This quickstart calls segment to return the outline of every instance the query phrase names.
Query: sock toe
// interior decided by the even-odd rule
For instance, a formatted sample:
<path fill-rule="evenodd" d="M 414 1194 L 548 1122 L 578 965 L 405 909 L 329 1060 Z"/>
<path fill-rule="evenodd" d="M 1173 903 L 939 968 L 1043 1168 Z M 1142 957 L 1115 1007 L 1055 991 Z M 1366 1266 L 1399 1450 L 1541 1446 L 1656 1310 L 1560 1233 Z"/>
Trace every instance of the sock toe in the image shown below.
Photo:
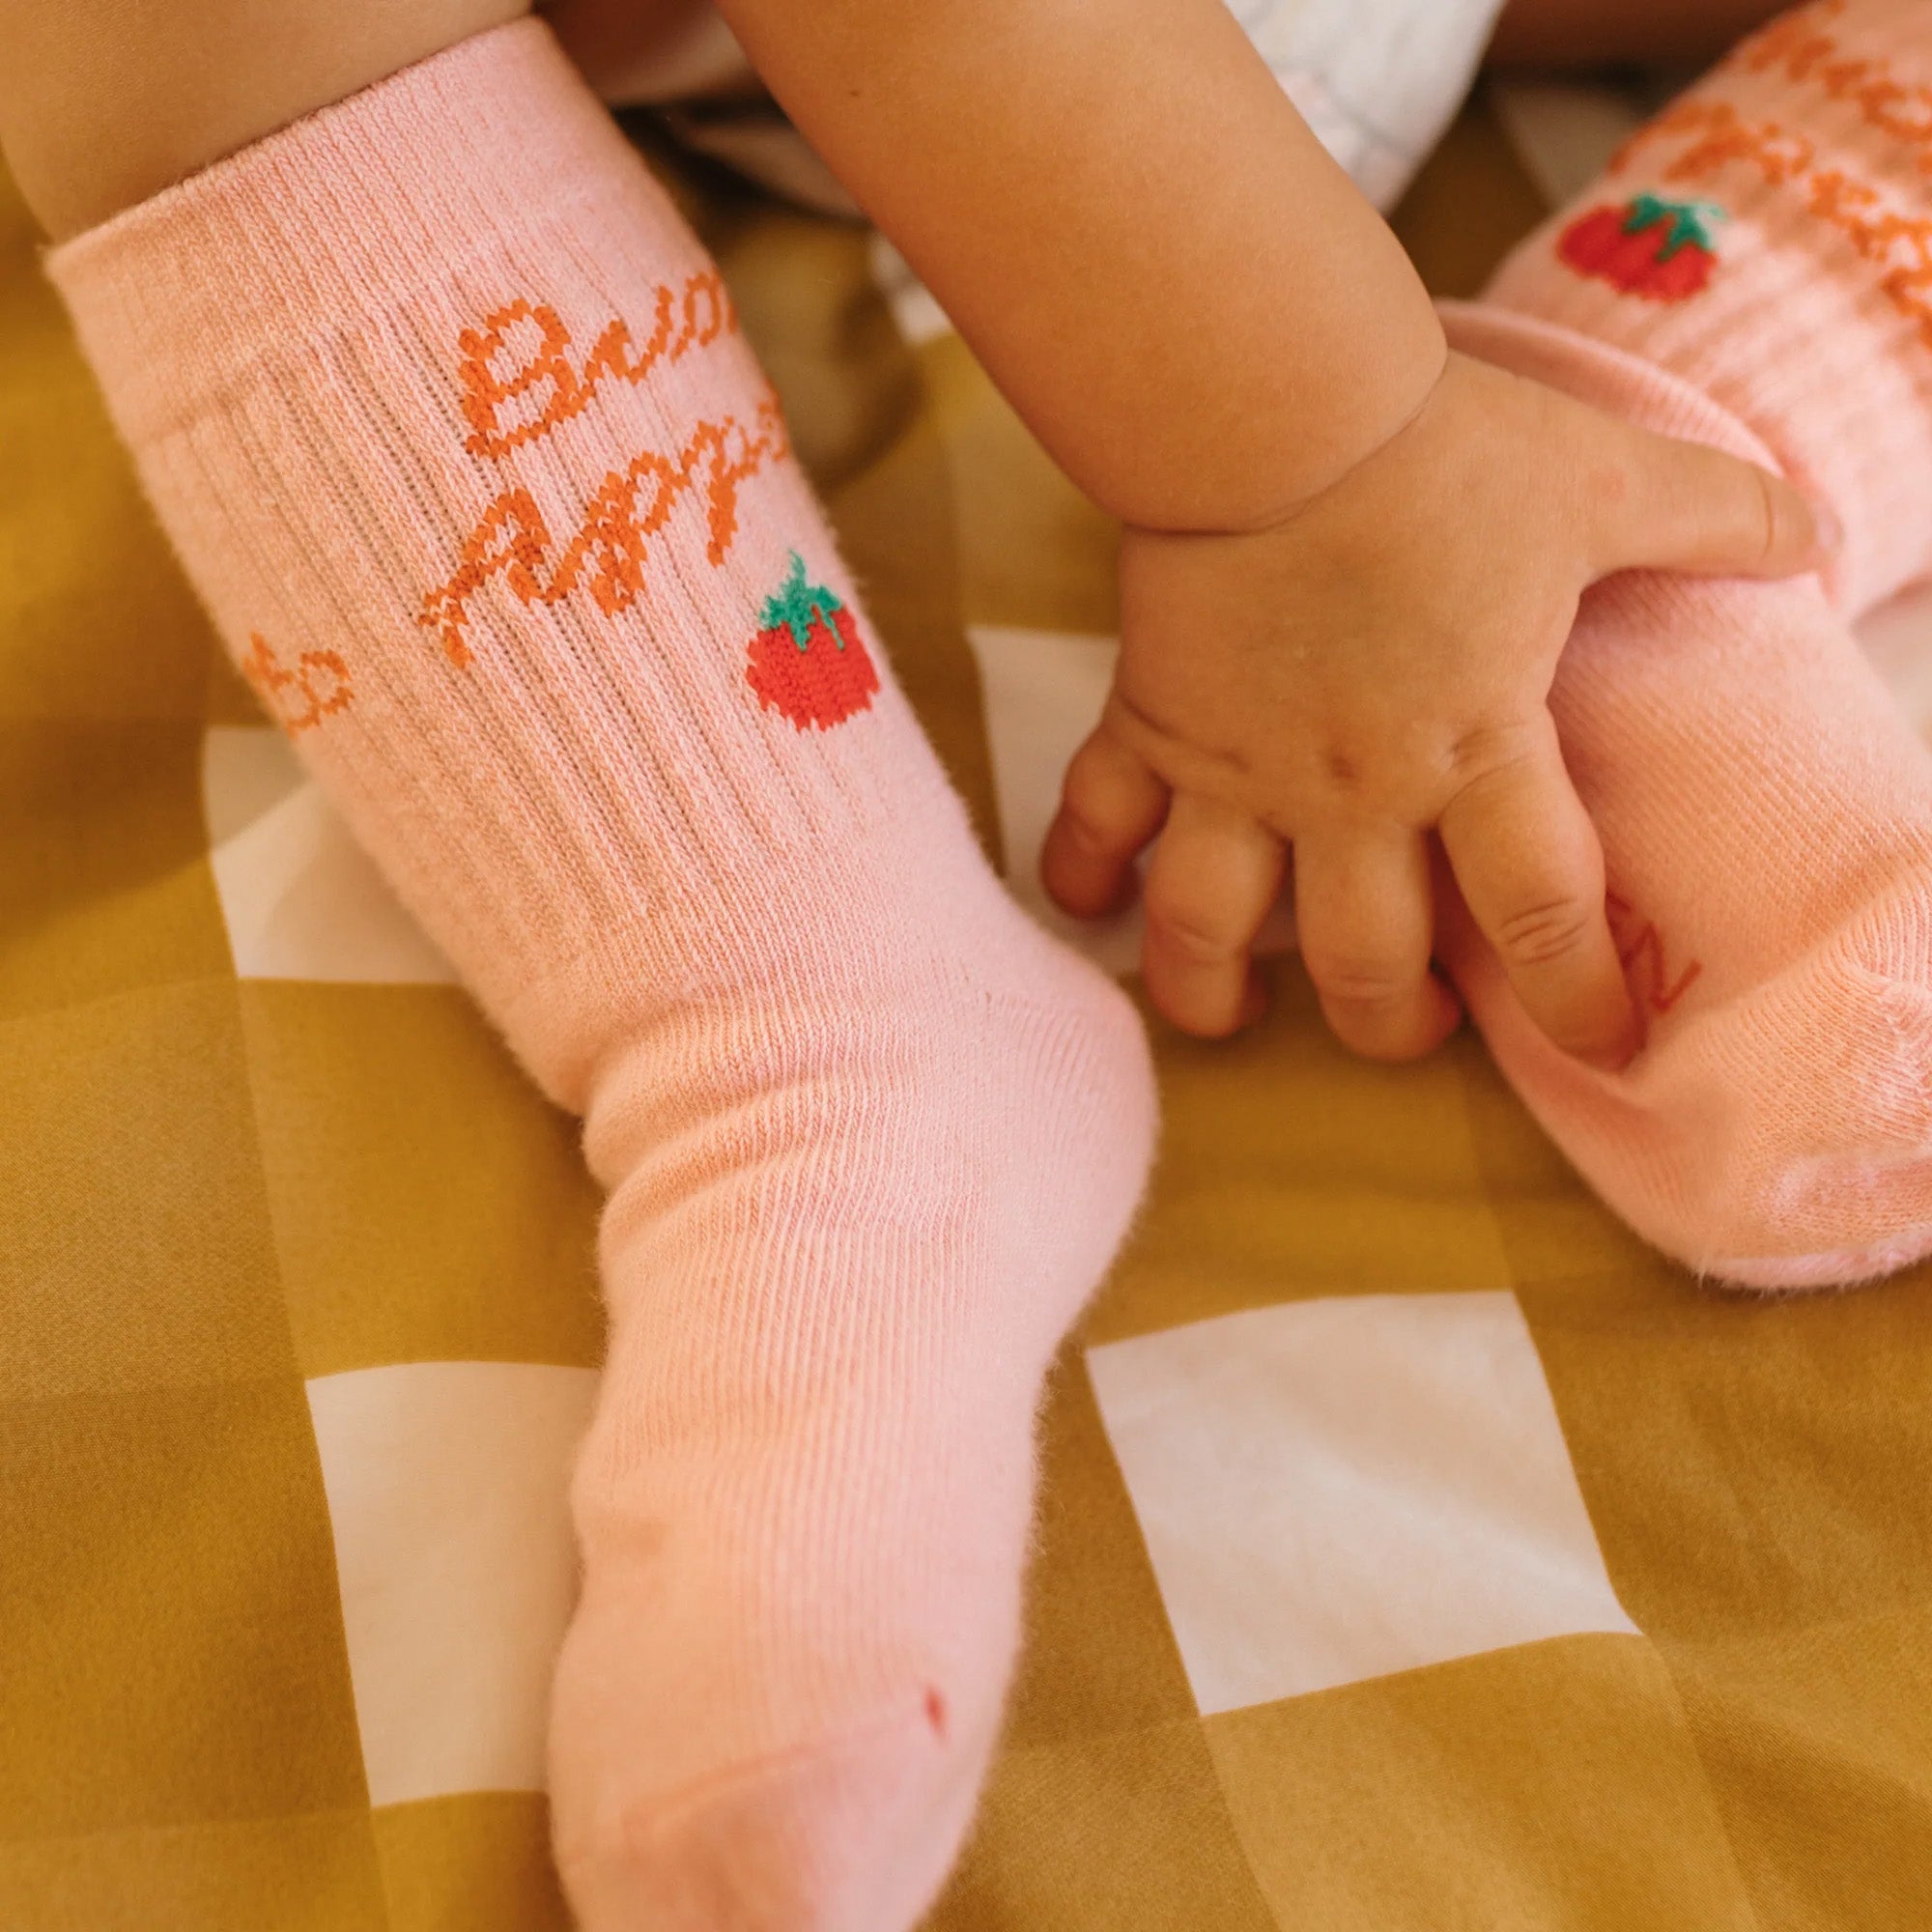
<path fill-rule="evenodd" d="M 1601 1073 L 1558 1052 L 1513 1001 L 1492 959 L 1468 957 L 1463 976 L 1501 1067 L 1535 1102 L 1546 1127 L 1611 1207 L 1656 1246 L 1703 1275 L 1748 1288 L 1788 1289 L 1850 1284 L 1891 1272 L 1932 1251 L 1932 873 L 1913 878 L 1798 961 L 1715 1005 L 1662 1019 L 1642 1055 L 1621 1074 Z"/>
<path fill-rule="evenodd" d="M 1888 917 L 1875 936 L 1852 935 L 1791 1002 L 1807 1024 L 1808 1037 L 1791 1042 L 1784 1063 L 1803 1073 L 1783 1110 L 1794 1122 L 1782 1147 L 1774 1142 L 1755 1180 L 1763 1210 L 1749 1217 L 1751 1234 L 1784 1238 L 1702 1254 L 1704 1271 L 1746 1287 L 1787 1289 L 1848 1284 L 1889 1274 L 1932 1251 L 1932 952 L 1923 931 L 1932 916 L 1932 879 L 1926 880 L 1903 918 Z"/>
<path fill-rule="evenodd" d="M 776 1754 L 749 1767 L 714 1774 L 662 1801 L 638 1806 L 557 1851 L 566 1888 L 585 1932 L 898 1932 L 916 1921 L 937 1893 L 967 1829 L 995 1733 L 988 1723 L 967 1737 L 952 1733 L 945 1709 L 923 1693 L 912 1706 L 832 1740 Z"/>

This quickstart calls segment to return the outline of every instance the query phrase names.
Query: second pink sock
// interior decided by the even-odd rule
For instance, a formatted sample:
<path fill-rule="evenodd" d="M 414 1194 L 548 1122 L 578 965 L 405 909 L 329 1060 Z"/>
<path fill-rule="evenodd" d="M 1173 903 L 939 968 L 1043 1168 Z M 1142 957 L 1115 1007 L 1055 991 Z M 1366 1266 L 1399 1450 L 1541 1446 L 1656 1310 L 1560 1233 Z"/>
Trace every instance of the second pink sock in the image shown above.
<path fill-rule="evenodd" d="M 1774 586 L 1627 575 L 1589 594 L 1551 697 L 1575 779 L 1601 831 L 1631 983 L 1649 1019 L 1649 1044 L 1625 1073 L 1605 1076 L 1563 1058 L 1534 1031 L 1483 950 L 1463 942 L 1454 966 L 1477 1020 L 1510 1079 L 1586 1178 L 1641 1234 L 1698 1269 L 1764 1287 L 1844 1281 L 1887 1271 L 1932 1248 L 1932 761 L 1858 649 L 1844 616 L 1932 567 L 1932 135 L 1909 130 L 1898 101 L 1932 99 L 1932 37 L 1923 12 L 1895 0 L 1826 0 L 1749 42 L 1630 147 L 1607 180 L 1525 243 L 1497 275 L 1485 306 L 1449 312 L 1455 344 L 1662 431 L 1703 440 L 1783 469 L 1840 515 L 1847 542 L 1830 595 L 1813 580 Z"/>

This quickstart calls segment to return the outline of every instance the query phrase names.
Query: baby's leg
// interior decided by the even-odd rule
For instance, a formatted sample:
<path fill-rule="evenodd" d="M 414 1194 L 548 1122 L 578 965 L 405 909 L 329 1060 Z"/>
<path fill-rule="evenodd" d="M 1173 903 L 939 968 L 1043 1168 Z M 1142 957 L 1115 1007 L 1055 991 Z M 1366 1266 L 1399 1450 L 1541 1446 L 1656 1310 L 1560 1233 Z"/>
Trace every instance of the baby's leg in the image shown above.
<path fill-rule="evenodd" d="M 472 35 L 528 12 L 526 0 L 0 0 L 0 145 L 14 182 L 48 233 L 64 240 L 307 113 Z"/>
<path fill-rule="evenodd" d="M 539 22 L 525 19 L 471 38 L 265 139 L 64 244 L 50 264 L 153 499 L 231 650 L 360 837 L 552 1097 L 585 1116 L 590 1165 L 611 1193 L 601 1234 L 611 1360 L 573 1492 L 585 1575 L 556 1690 L 551 1766 L 560 1857 L 582 1923 L 666 1932 L 899 1932 L 936 1890 L 971 1812 L 1016 1642 L 1037 1388 L 1056 1344 L 1111 1256 L 1142 1183 L 1152 1122 L 1146 1051 L 1124 997 L 1018 916 L 989 873 L 862 613 L 716 271 Z M 302 7 L 317 31 L 337 0 Z"/>
<path fill-rule="evenodd" d="M 1523 245 L 1497 275 L 1486 304 L 1451 316 L 1457 345 L 1662 429 L 1774 459 L 1839 516 L 1847 538 L 1830 588 L 1623 577 L 1590 593 L 1552 698 L 1576 781 L 1602 832 L 1634 989 L 1650 1012 L 1650 1044 L 1623 1076 L 1604 1076 L 1555 1054 L 1526 1021 L 1489 958 L 1465 953 L 1458 977 L 1501 1065 L 1579 1169 L 1642 1234 L 1701 1269 L 1767 1287 L 1845 1280 L 1881 1272 L 1932 1249 L 1932 761 L 1861 656 L 1844 618 L 1932 568 L 1932 12 L 1904 0 L 1824 0 L 1765 29 L 1633 142 L 1604 184 Z"/>

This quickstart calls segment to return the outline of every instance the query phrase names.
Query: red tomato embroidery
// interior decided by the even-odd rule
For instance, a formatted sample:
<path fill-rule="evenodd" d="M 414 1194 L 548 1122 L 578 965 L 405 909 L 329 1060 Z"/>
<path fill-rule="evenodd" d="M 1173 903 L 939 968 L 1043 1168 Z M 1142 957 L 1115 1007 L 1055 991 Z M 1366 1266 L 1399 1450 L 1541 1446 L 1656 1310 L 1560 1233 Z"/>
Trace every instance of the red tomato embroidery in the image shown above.
<path fill-rule="evenodd" d="M 787 578 L 762 608 L 759 631 L 750 642 L 747 677 L 762 705 L 775 708 L 800 730 L 830 727 L 867 708 L 881 684 L 852 613 L 830 590 L 808 580 L 803 558 L 794 551 Z"/>
<path fill-rule="evenodd" d="M 1722 210 L 1708 202 L 1673 202 L 1643 192 L 1621 208 L 1604 206 L 1588 212 L 1564 230 L 1557 242 L 1558 257 L 1578 273 L 1605 280 L 1621 292 L 1655 301 L 1677 301 L 1695 295 L 1707 285 L 1717 259 L 1713 237 L 1714 224 L 1726 218 Z"/>

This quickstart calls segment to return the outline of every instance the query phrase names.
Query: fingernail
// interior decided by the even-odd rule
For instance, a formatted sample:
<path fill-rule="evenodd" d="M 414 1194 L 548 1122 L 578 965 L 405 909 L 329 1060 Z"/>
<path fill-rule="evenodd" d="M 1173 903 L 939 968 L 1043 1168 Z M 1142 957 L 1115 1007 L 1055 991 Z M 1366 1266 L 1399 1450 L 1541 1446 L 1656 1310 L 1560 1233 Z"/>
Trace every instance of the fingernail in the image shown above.
<path fill-rule="evenodd" d="M 1845 538 L 1844 526 L 1831 503 L 1815 498 L 1811 504 L 1817 544 L 1822 552 L 1829 554 L 1835 554 L 1842 549 Z"/>

